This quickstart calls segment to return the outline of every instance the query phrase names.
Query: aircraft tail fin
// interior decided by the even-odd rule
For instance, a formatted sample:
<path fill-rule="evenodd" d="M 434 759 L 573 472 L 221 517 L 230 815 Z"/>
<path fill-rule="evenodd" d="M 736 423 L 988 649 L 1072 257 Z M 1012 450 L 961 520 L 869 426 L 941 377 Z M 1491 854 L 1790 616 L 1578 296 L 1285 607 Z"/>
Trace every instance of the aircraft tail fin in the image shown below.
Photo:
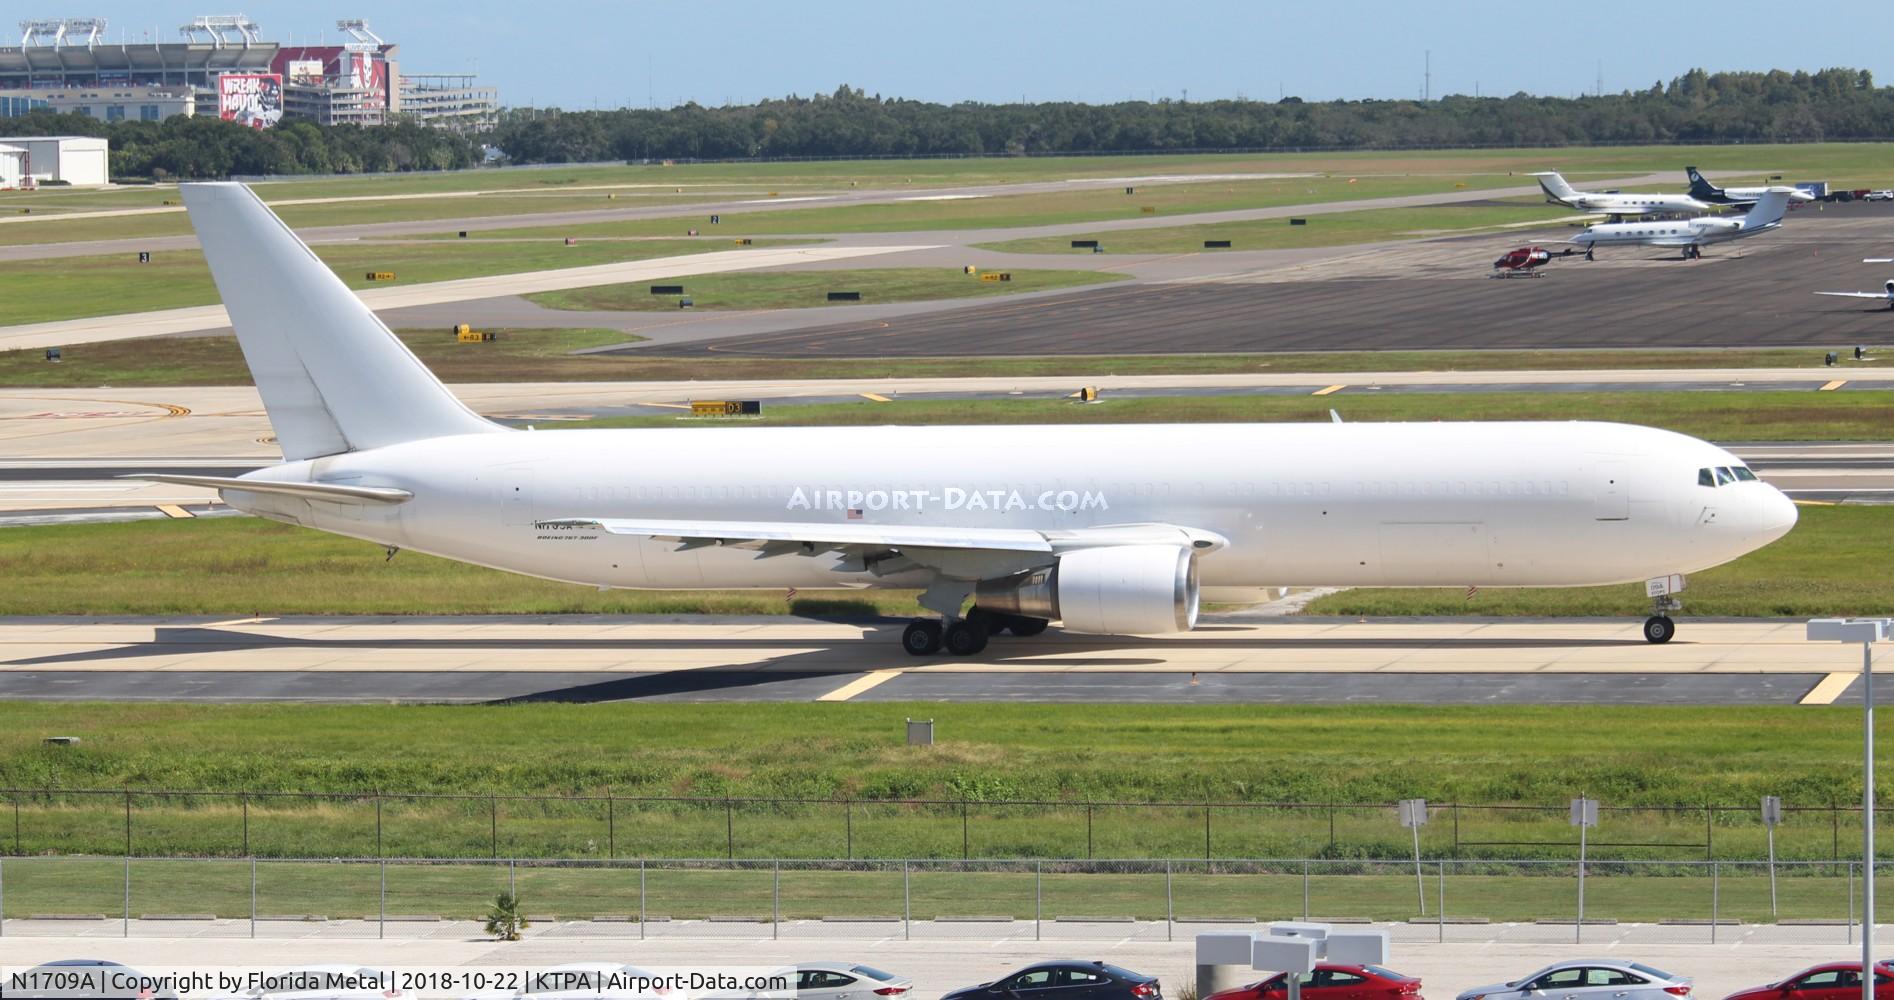
<path fill-rule="evenodd" d="M 1548 199 L 1559 204 L 1570 204 L 1570 200 L 1579 193 L 1557 172 L 1542 172 L 1533 174 L 1537 178 Z"/>
<path fill-rule="evenodd" d="M 1768 188 L 1744 216 L 1741 225 L 1741 231 L 1753 231 L 1772 227 L 1779 225 L 1786 213 L 1793 188 L 1779 186 Z"/>
<path fill-rule="evenodd" d="M 1701 201 L 1711 202 L 1722 199 L 1724 194 L 1723 190 L 1711 184 L 1703 177 L 1695 166 L 1686 166 L 1686 173 L 1690 183 L 1689 195 Z"/>
<path fill-rule="evenodd" d="M 441 436 L 505 430 L 468 410 L 331 270 L 245 185 L 229 182 L 182 184 L 184 203 L 285 457 L 293 461 Z"/>

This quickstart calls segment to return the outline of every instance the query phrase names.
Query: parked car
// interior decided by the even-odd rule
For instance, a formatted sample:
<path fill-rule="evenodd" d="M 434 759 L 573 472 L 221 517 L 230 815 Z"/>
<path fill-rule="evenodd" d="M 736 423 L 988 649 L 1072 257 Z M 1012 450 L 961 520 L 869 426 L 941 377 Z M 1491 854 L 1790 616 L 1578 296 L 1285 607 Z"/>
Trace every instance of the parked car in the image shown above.
<path fill-rule="evenodd" d="M 139 982 L 141 975 L 137 970 L 117 962 L 94 959 L 71 959 L 50 962 L 8 975 L 0 985 L 0 994 L 11 1000 L 79 1000 L 178 1000 L 178 994 L 172 989 L 154 990 Z"/>
<path fill-rule="evenodd" d="M 797 1000 L 872 1000 L 876 997 L 891 998 L 906 998 L 913 987 L 912 979 L 861 964 L 830 962 L 813 962 L 797 964 L 795 988 Z"/>
<path fill-rule="evenodd" d="M 1871 191 L 1865 196 L 1865 200 L 1872 201 L 1881 201 L 1894 200 L 1894 190 L 1883 189 Z"/>
<path fill-rule="evenodd" d="M 1774 983 L 1740 991 L 1729 996 L 1726 1000 L 1859 1000 L 1861 993 L 1860 962 L 1833 962 L 1810 967 Z M 1875 1000 L 1894 1000 L 1894 961 L 1883 961 L 1876 964 Z"/>
<path fill-rule="evenodd" d="M 989 1000 L 996 997 L 1008 1000 L 1162 1000 L 1161 987 L 1158 979 L 1100 961 L 1050 961 L 1036 964 L 1017 970 L 991 982 L 948 992 L 941 1000 Z"/>
<path fill-rule="evenodd" d="M 1600 959 L 1585 959 L 1562 962 L 1546 967 L 1516 981 L 1480 987 L 1460 993 L 1457 1000 L 1674 1000 L 1691 995 L 1692 981 L 1640 963 Z"/>
<path fill-rule="evenodd" d="M 1422 981 L 1379 966 L 1320 963 L 1313 972 L 1300 974 L 1300 997 L 1304 1000 L 1372 1000 L 1376 998 L 1411 998 L 1419 1000 Z M 1212 994 L 1204 1000 L 1286 1000 L 1288 981 L 1286 973 L 1241 987 Z"/>

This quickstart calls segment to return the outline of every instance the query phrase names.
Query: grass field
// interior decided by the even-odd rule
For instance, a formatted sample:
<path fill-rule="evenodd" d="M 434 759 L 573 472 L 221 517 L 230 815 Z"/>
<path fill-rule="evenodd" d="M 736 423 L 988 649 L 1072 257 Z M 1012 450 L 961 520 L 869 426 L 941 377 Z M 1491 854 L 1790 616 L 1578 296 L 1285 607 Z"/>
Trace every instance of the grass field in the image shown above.
<path fill-rule="evenodd" d="M 1106 253 L 1142 254 L 1212 252 L 1204 247 L 1205 241 L 1229 240 L 1231 251 L 1331 246 L 1420 238 L 1448 232 L 1477 232 L 1526 223 L 1544 223 L 1545 229 L 1578 224 L 1575 213 L 1560 211 L 1540 203 L 1470 204 L 1415 208 L 1396 208 L 1309 215 L 1305 225 L 1293 225 L 1285 218 L 1073 234 L 975 244 L 978 248 L 1000 252 L 1093 254 L 1090 248 L 1074 249 L 1072 241 L 1096 240 Z"/>
<path fill-rule="evenodd" d="M 0 272 L 0 299 L 8 303 L 6 322 L 21 324 L 210 304 L 220 301 L 200 250 L 153 253 L 150 263 L 140 264 L 135 254 L 9 262 Z M 455 241 L 450 243 L 346 244 L 324 245 L 312 249 L 352 288 L 393 285 L 364 279 L 369 271 L 395 272 L 398 283 L 407 284 L 740 249 L 724 239 L 620 241 L 616 242 L 501 244 Z M 763 241 L 755 246 L 792 245 L 799 241 Z"/>
<path fill-rule="evenodd" d="M 1781 859 L 1819 862 L 1845 856 L 1860 827 L 1848 804 L 1858 796 L 1858 712 L 1843 707 L 1369 706 L 1330 707 L 1098 705 L 1076 714 L 1008 704 L 648 704 L 389 706 L 19 703 L 0 705 L 0 777 L 9 788 L 63 787 L 67 792 L 0 795 L 0 818 L 17 806 L 19 839 L 0 822 L 0 852 L 117 855 L 125 850 L 129 804 L 132 853 L 143 856 L 708 858 L 1401 858 L 1412 847 L 1388 802 L 1418 795 L 1439 806 L 1421 841 L 1428 857 L 1567 860 L 1575 853 L 1564 802 L 1582 792 L 1606 803 L 1592 856 L 1607 860 L 1757 860 L 1766 853 L 1755 797 L 1780 793 L 1792 808 L 1776 836 Z M 938 743 L 927 749 L 903 744 L 903 718 L 934 718 Z M 218 789 L 210 794 L 79 794 L 70 788 Z M 41 747 L 45 733 L 81 736 L 79 747 Z"/>
<path fill-rule="evenodd" d="M 445 343 L 437 330 L 399 331 L 404 338 L 446 382 L 707 380 L 1015 376 L 1068 377 L 1077 386 L 1105 376 L 1134 374 L 1329 373 L 1411 371 L 1569 370 L 1687 368 L 1824 368 L 1820 349 L 1739 349 L 1704 351 L 1543 351 L 1361 352 L 1212 355 L 1054 356 L 987 358 L 829 359 L 695 356 L 571 355 L 572 350 L 637 340 L 629 334 L 587 329 L 501 330 L 499 342 L 469 348 Z M 149 338 L 66 347 L 62 365 L 47 364 L 38 350 L 0 351 L 0 386 L 158 386 L 250 384 L 251 378 L 233 336 Z M 1894 355 L 1876 349 L 1867 367 L 1894 363 Z"/>
<path fill-rule="evenodd" d="M 803 591 L 791 602 L 779 591 L 607 591 L 522 577 L 409 552 L 389 562 L 377 545 L 258 520 L 202 519 L 34 527 L 0 531 L 0 572 L 12 585 L 0 591 L 0 615 L 214 614 L 769 613 L 916 614 L 912 591 Z M 1894 592 L 1881 569 L 1894 557 L 1894 508 L 1812 505 L 1789 536 L 1740 560 L 1693 576 L 1686 606 L 1695 615 L 1780 616 L 1894 612 Z M 1486 590 L 1467 600 L 1463 590 L 1353 590 L 1318 600 L 1307 611 L 1317 614 L 1401 614 L 1641 615 L 1648 604 L 1636 586 L 1574 589 Z"/>
<path fill-rule="evenodd" d="M 389 865 L 386 870 L 385 913 L 480 920 L 498 892 L 515 891 L 526 914 L 583 921 L 596 917 L 812 919 L 828 916 L 926 921 L 942 917 L 1008 917 L 1021 920 L 1094 917 L 1150 920 L 1203 918 L 1407 920 L 1419 914 L 1414 876 L 1393 866 L 1314 866 L 1306 881 L 1298 867 L 1182 864 L 1122 874 L 1051 867 L 931 866 L 865 865 L 841 869 L 799 866 L 695 867 L 632 864 L 571 866 Z M 1640 922 L 1709 918 L 1715 889 L 1717 918 L 1764 924 L 1777 919 L 1845 919 L 1858 888 L 1838 866 L 1801 872 L 1790 866 L 1778 882 L 1779 916 L 1772 917 L 1769 879 L 1756 872 L 1723 866 L 1719 883 L 1696 871 L 1630 871 L 1599 863 L 1586 873 L 1586 917 Z M 1494 874 L 1489 867 L 1449 866 L 1426 872 L 1427 914 L 1436 916 L 1443 896 L 1449 916 L 1497 922 L 1573 918 L 1577 896 L 1572 866 L 1550 866 L 1537 875 Z M 257 915 L 374 919 L 385 906 L 379 865 L 272 862 L 256 866 L 254 904 Z M 48 913 L 124 915 L 127 867 L 114 859 L 7 859 L 6 918 Z M 130 865 L 130 913 L 197 913 L 240 919 L 252 916 L 252 868 L 248 862 L 174 862 L 139 860 Z"/>
<path fill-rule="evenodd" d="M 951 268 L 887 268 L 869 269 L 723 273 L 666 279 L 665 284 L 681 284 L 696 309 L 731 310 L 806 308 L 831 305 L 826 296 L 829 291 L 858 291 L 864 304 L 991 297 L 1024 292 L 1068 288 L 1122 280 L 1128 276 L 1107 272 L 1071 270 L 1027 270 L 1007 272 L 1009 281 L 989 281 Z M 651 295 L 649 282 L 600 286 L 531 294 L 526 297 L 541 305 L 564 310 L 676 311 L 677 295 Z"/>
<path fill-rule="evenodd" d="M 780 426 L 1075 423 L 1327 421 L 1333 409 L 1349 422 L 1467 420 L 1626 420 L 1714 440 L 1739 441 L 1796 440 L 1881 440 L 1894 423 L 1894 389 L 1821 393 L 1802 391 L 1561 392 L 1555 395 L 1527 392 L 1453 393 L 1350 391 L 1320 397 L 1271 395 L 1109 398 L 1091 405 L 1061 400 L 936 400 L 771 406 L 753 423 Z M 681 426 L 687 418 L 659 415 L 602 418 L 573 426 Z"/>

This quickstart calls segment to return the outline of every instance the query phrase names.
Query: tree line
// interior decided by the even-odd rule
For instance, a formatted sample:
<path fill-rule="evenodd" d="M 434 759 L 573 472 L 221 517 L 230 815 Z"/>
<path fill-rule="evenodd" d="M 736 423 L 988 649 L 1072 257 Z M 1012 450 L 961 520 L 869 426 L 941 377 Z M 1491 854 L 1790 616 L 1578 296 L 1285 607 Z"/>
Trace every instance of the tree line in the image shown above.
<path fill-rule="evenodd" d="M 85 116 L 37 111 L 0 126 L 20 135 L 75 134 L 105 137 L 111 142 L 111 171 L 116 178 L 175 178 L 456 169 L 483 163 L 487 144 L 515 163 L 822 157 L 964 156 L 1247 149 L 1371 149 L 1436 147 L 1843 141 L 1894 137 L 1894 88 L 1877 88 L 1865 69 L 1710 73 L 1698 69 L 1644 90 L 1571 98 L 1516 94 L 1506 97 L 1448 96 L 1437 100 L 1281 101 L 1133 101 L 1101 105 L 1070 103 L 944 104 L 880 97 L 844 85 L 829 95 L 793 96 L 745 105 L 578 111 L 510 108 L 492 131 L 478 137 L 404 121 L 384 126 L 324 126 L 292 118 L 269 130 L 256 130 L 210 116 L 106 123 Z"/>

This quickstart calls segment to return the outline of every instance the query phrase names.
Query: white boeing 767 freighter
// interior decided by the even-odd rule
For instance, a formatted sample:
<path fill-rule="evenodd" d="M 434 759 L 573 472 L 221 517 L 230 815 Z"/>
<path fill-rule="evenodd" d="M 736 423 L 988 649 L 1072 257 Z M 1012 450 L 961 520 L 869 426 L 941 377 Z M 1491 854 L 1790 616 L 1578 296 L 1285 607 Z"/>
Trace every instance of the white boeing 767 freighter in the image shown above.
<path fill-rule="evenodd" d="M 184 199 L 286 461 L 237 478 L 166 475 L 145 478 L 217 488 L 233 507 L 275 520 L 538 577 L 606 588 L 919 587 L 921 606 L 941 616 L 916 619 L 902 636 L 908 652 L 976 654 L 999 629 L 1030 636 L 1055 620 L 1074 633 L 1155 634 L 1191 629 L 1201 594 L 1254 594 L 1274 586 L 1573 586 L 1645 581 L 1654 606 L 1643 632 L 1654 643 L 1670 639 L 1682 575 L 1732 560 L 1786 534 L 1797 520 L 1794 505 L 1725 450 L 1681 434 L 1616 423 L 1555 422 L 510 430 L 470 412 L 247 187 L 229 182 L 184 185 Z"/>

